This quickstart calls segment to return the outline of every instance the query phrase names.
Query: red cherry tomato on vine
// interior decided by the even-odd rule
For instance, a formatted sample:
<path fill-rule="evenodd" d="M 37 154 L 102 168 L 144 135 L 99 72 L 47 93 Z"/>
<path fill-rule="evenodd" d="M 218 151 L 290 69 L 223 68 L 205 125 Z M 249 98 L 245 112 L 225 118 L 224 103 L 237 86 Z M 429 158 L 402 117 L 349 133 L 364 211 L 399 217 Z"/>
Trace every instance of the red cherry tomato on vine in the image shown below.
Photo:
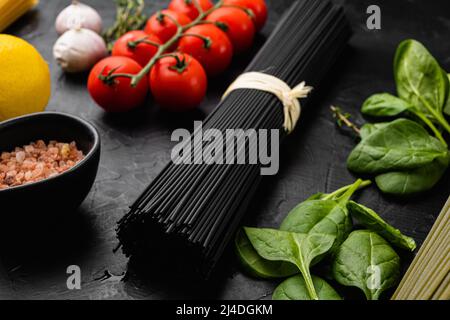
<path fill-rule="evenodd" d="M 268 16 L 268 9 L 266 4 L 264 0 L 225 0 L 223 4 L 238 6 L 246 8 L 252 10 L 254 16 L 254 20 L 255 26 L 257 31 L 261 30 L 264 26 L 267 20 Z"/>
<path fill-rule="evenodd" d="M 177 30 L 177 26 L 170 18 L 174 19 L 182 26 L 189 24 L 192 20 L 186 15 L 182 13 L 176 11 L 168 10 L 163 10 L 151 16 L 148 20 L 144 31 L 149 34 L 155 35 L 157 37 L 161 40 L 161 42 L 165 43 L 169 40 L 176 34 Z M 171 18 L 166 17 L 168 16 Z"/>
<path fill-rule="evenodd" d="M 185 34 L 181 39 L 178 48 L 179 51 L 189 54 L 199 61 L 204 68 L 208 75 L 215 76 L 225 71 L 230 64 L 233 56 L 233 47 L 227 35 L 217 27 L 211 24 L 201 24 L 188 29 Z"/>
<path fill-rule="evenodd" d="M 143 77 L 136 87 L 131 87 L 131 79 L 127 77 L 118 77 L 113 79 L 109 76 L 116 74 L 137 74 L 143 69 L 138 63 L 131 59 L 126 57 L 108 57 L 97 63 L 91 71 L 88 80 L 88 90 L 95 102 L 105 110 L 109 112 L 125 112 L 133 109 L 143 104 L 147 95 L 148 89 L 148 81 L 147 77 Z"/>
<path fill-rule="evenodd" d="M 127 33 L 118 39 L 114 45 L 112 52 L 112 56 L 121 56 L 130 58 L 136 61 L 143 67 L 151 60 L 156 53 L 158 49 L 158 47 L 150 43 L 161 44 L 161 41 L 156 37 L 152 35 L 147 34 L 143 31 L 137 30 L 135 31 L 131 31 Z"/>
<path fill-rule="evenodd" d="M 192 110 L 200 104 L 206 95 L 207 85 L 207 76 L 201 64 L 195 59 L 187 54 L 175 53 L 174 55 L 165 57 L 159 60 L 152 69 L 150 76 L 150 87 L 155 100 L 165 109 L 170 111 L 179 112 Z"/>
<path fill-rule="evenodd" d="M 236 53 L 240 53 L 250 49 L 253 43 L 255 32 L 255 27 L 250 15 L 241 9 L 230 7 L 224 7 L 213 11 L 206 19 L 208 21 L 219 23 L 219 27 L 228 35 L 233 45 L 233 48 Z"/>
<path fill-rule="evenodd" d="M 210 0 L 172 0 L 169 5 L 169 9 L 175 11 L 182 13 L 183 13 L 193 20 L 194 20 L 198 17 L 199 13 L 196 7 L 193 2 L 193 1 L 197 1 L 200 6 L 204 11 L 208 10 L 214 6 Z"/>

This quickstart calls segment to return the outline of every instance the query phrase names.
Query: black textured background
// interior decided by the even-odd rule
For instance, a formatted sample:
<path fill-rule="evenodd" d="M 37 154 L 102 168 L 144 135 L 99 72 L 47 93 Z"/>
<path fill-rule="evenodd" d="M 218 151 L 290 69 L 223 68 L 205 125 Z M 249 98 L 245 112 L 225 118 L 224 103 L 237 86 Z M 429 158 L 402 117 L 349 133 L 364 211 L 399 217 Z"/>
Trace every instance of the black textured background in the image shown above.
<path fill-rule="evenodd" d="M 77 213 L 28 243 L 28 250 L 22 252 L 10 243 L 3 243 L 0 253 L 0 299 L 172 299 L 183 298 L 234 299 L 262 299 L 270 297 L 276 282 L 253 280 L 240 272 L 231 248 L 227 252 L 216 273 L 209 282 L 201 282 L 196 279 L 169 273 L 158 267 L 158 260 L 154 258 L 148 266 L 131 263 L 128 280 L 122 283 L 114 277 L 106 281 L 97 280 L 107 271 L 120 276 L 127 268 L 127 259 L 119 253 L 113 255 L 112 250 L 117 244 L 114 230 L 116 222 L 144 188 L 158 173 L 169 159 L 171 131 L 181 126 L 192 128 L 192 119 L 202 119 L 217 103 L 221 94 L 234 77 L 241 72 L 279 20 L 280 16 L 292 1 L 286 0 L 269 0 L 270 19 L 253 52 L 234 60 L 232 69 L 222 78 L 211 81 L 208 96 L 200 111 L 188 117 L 172 118 L 160 112 L 152 102 L 131 114 L 116 116 L 107 115 L 94 105 L 86 90 L 86 75 L 70 76 L 61 72 L 52 58 L 52 47 L 57 38 L 53 23 L 57 14 L 70 1 L 54 0 L 42 0 L 38 9 L 28 14 L 10 28 L 7 32 L 20 36 L 35 45 L 49 63 L 52 73 L 52 97 L 48 109 L 76 114 L 93 122 L 100 131 L 103 141 L 102 159 L 97 181 L 90 195 Z M 393 91 L 392 59 L 396 46 L 401 40 L 412 37 L 423 42 L 438 59 L 446 70 L 450 70 L 450 17 L 448 0 L 371 0 L 339 0 L 346 8 L 355 32 L 349 48 L 305 112 L 297 130 L 287 141 L 282 152 L 282 169 L 278 176 L 269 178 L 257 194 L 255 201 L 248 213 L 247 225 L 255 226 L 276 227 L 290 209 L 313 193 L 321 191 L 332 191 L 356 179 L 346 170 L 345 161 L 355 141 L 351 136 L 342 134 L 337 130 L 328 110 L 330 104 L 340 105 L 347 111 L 354 113 L 359 124 L 364 122 L 358 111 L 363 100 L 371 94 L 380 91 Z M 363 192 L 358 200 L 378 211 L 385 219 L 421 243 L 425 238 L 440 210 L 448 197 L 450 182 L 448 173 L 432 192 L 407 200 L 390 199 L 380 194 L 374 187 Z M 382 10 L 382 31 L 369 31 L 366 27 L 366 8 L 371 4 L 378 4 Z M 82 291 L 68 291 L 66 285 L 66 267 L 73 264 L 80 265 L 82 273 Z M 112 24 L 115 8 L 110 0 L 88 0 L 87 3 L 97 8 L 104 19 L 105 25 Z M 169 0 L 147 1 L 147 12 L 153 12 L 167 5 Z M 412 259 L 407 254 L 404 258 L 405 265 Z M 61 215 L 68 214 L 61 207 Z M 358 296 L 357 292 L 351 292 L 350 296 Z"/>

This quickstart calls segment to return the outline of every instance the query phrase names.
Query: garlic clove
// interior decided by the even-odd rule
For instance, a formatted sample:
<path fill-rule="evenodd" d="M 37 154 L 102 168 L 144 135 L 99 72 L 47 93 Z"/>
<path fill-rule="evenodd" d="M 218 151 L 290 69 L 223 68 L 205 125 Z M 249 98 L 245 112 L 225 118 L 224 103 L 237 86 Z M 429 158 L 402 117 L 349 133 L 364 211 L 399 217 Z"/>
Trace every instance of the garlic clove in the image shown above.
<path fill-rule="evenodd" d="M 101 33 L 102 29 L 102 19 L 97 11 L 91 7 L 77 1 L 73 1 L 71 5 L 62 10 L 58 16 L 55 23 L 55 27 L 58 34 L 61 35 L 71 29 L 78 27 L 89 29 L 99 34 Z"/>
<path fill-rule="evenodd" d="M 83 28 L 78 29 L 73 29 L 66 32 L 58 39 L 54 46 L 53 51 L 54 56 L 57 62 L 64 71 L 71 73 L 86 71 L 88 70 L 101 59 L 107 56 L 108 53 L 106 45 L 102 37 L 91 30 Z"/>

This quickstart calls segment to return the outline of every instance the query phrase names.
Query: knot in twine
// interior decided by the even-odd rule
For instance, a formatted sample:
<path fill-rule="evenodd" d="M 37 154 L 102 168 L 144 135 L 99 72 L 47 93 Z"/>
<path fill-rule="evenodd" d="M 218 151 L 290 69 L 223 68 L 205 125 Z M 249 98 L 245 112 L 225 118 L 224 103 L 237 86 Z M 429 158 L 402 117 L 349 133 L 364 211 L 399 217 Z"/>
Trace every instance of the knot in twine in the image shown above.
<path fill-rule="evenodd" d="M 302 98 L 306 98 L 313 89 L 312 87 L 306 86 L 305 82 L 302 82 L 292 89 L 282 80 L 274 76 L 259 72 L 249 72 L 241 75 L 232 83 L 225 93 L 222 99 L 225 99 L 232 91 L 240 89 L 252 89 L 259 90 L 271 93 L 278 97 L 282 103 L 284 108 L 284 114 L 285 118 L 283 128 L 290 134 L 294 130 L 301 115 L 301 105 L 299 99 Z"/>

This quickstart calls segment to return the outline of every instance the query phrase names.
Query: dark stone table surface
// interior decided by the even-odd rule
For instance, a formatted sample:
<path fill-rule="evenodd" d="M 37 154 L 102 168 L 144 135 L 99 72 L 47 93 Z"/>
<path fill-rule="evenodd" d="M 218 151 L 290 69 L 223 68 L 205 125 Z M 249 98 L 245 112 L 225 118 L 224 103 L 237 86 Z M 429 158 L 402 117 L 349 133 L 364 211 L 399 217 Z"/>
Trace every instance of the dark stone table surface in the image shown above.
<path fill-rule="evenodd" d="M 117 244 L 114 228 L 117 221 L 144 188 L 158 173 L 169 159 L 171 145 L 170 134 L 177 127 L 192 128 L 192 119 L 201 119 L 214 108 L 227 85 L 242 71 L 279 20 L 280 16 L 292 1 L 286 0 L 269 0 L 270 19 L 254 50 L 246 56 L 235 59 L 232 69 L 221 78 L 212 81 L 208 96 L 199 112 L 192 115 L 175 118 L 163 114 L 153 102 L 131 114 L 115 116 L 105 114 L 92 102 L 86 89 L 86 75 L 65 75 L 58 67 L 52 57 L 52 47 L 57 38 L 54 28 L 54 18 L 69 1 L 57 0 L 42 0 L 38 8 L 15 23 L 7 32 L 20 36 L 35 45 L 50 65 L 52 77 L 52 96 L 48 109 L 76 114 L 94 123 L 102 136 L 102 158 L 97 180 L 90 194 L 78 212 L 62 223 L 29 242 L 29 250 L 22 252 L 11 243 L 3 242 L 0 251 L 0 299 L 162 299 L 197 298 L 220 299 L 266 299 L 270 297 L 276 282 L 254 280 L 242 274 L 230 247 L 226 253 L 213 277 L 207 282 L 201 282 L 162 270 L 133 263 L 126 282 L 114 277 L 101 281 L 106 271 L 117 277 L 127 270 L 128 260 L 121 253 L 114 254 L 113 250 Z M 281 172 L 275 178 L 269 178 L 259 191 L 244 223 L 253 226 L 276 227 L 290 209 L 313 193 L 321 191 L 331 191 L 350 183 L 355 179 L 346 169 L 345 160 L 355 142 L 353 138 L 338 131 L 328 109 L 331 104 L 336 104 L 355 115 L 355 121 L 361 124 L 365 121 L 357 111 L 366 97 L 375 92 L 394 90 L 392 67 L 393 54 L 398 43 L 405 38 L 414 38 L 423 42 L 438 59 L 446 70 L 450 70 L 450 8 L 448 0 L 427 1 L 423 0 L 339 0 L 345 7 L 354 29 L 354 34 L 349 47 L 318 93 L 314 102 L 308 105 L 297 130 L 285 143 L 282 154 Z M 381 195 L 374 187 L 361 193 L 358 200 L 375 209 L 389 222 L 422 243 L 448 197 L 450 184 L 448 173 L 433 191 L 407 200 L 392 199 Z M 382 13 L 382 30 L 371 31 L 366 28 L 366 8 L 372 4 L 380 5 Z M 90 0 L 86 2 L 98 9 L 106 25 L 112 24 L 115 8 L 110 0 Z M 68 291 L 66 270 L 69 265 L 78 265 L 82 269 L 82 290 Z M 167 5 L 169 0 L 147 1 L 147 12 L 151 13 Z M 403 260 L 406 266 L 413 257 L 406 255 Z M 61 215 L 70 214 L 61 209 Z M 158 259 L 151 263 L 157 267 Z"/>

